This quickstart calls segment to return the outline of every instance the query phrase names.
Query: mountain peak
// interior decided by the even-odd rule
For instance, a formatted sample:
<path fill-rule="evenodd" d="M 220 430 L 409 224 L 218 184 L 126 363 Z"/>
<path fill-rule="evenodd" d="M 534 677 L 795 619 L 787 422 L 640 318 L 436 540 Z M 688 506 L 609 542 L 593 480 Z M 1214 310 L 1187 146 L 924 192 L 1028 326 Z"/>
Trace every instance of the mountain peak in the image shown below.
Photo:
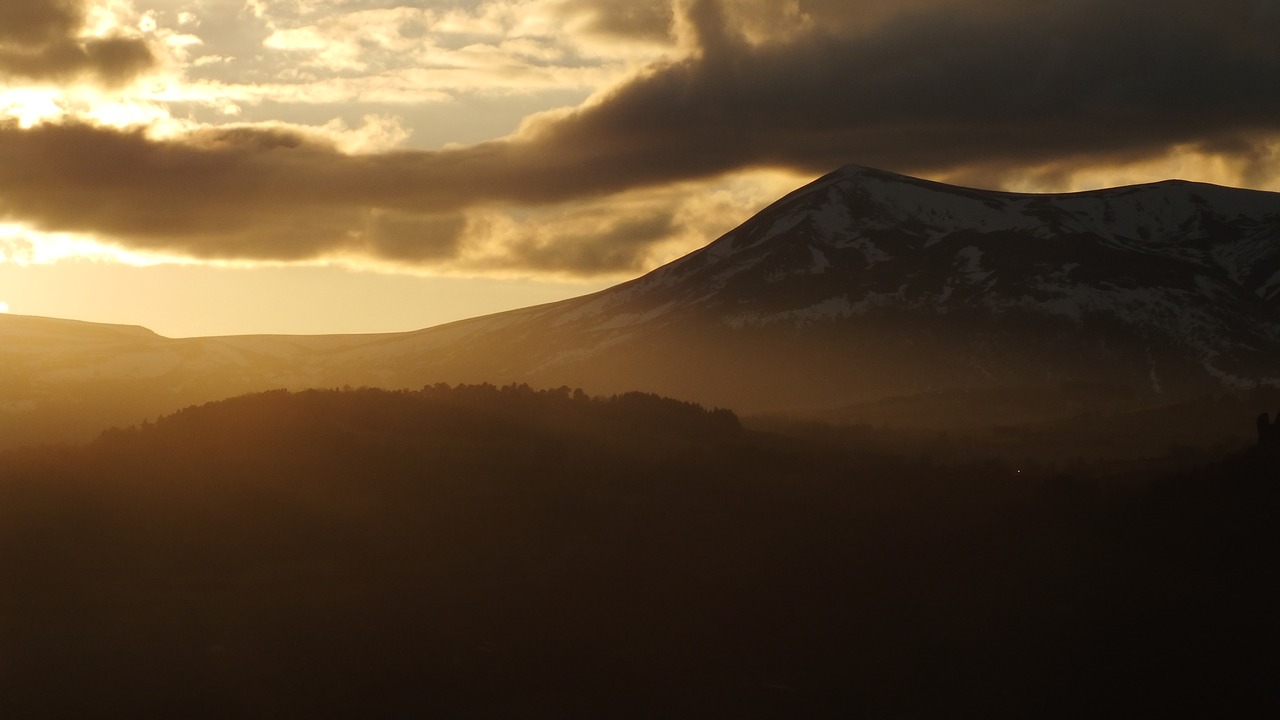
<path fill-rule="evenodd" d="M 1140 356 L 1179 355 L 1224 385 L 1245 387 L 1263 376 L 1280 383 L 1264 357 L 1280 348 L 1280 195 L 1178 180 L 1066 194 L 1026 194 L 958 187 L 849 164 L 787 195 L 710 245 L 603 296 L 594 306 L 603 314 L 625 307 L 625 324 L 615 316 L 614 327 L 630 327 L 638 322 L 668 324 L 694 312 L 730 328 L 785 327 L 796 333 L 815 325 L 847 327 L 853 337 L 891 321 L 932 335 L 971 326 L 977 337 L 994 332 L 990 323 L 1027 325 L 1060 339 L 1073 334 L 1094 338 L 1095 347 L 1133 346 Z M 952 362 L 973 362 L 980 354 L 1005 354 L 964 340 L 951 346 Z M 1168 388 L 1160 374 L 1173 371 L 1151 359 L 1148 387 Z M 1065 350 L 1078 341 L 1056 340 Z M 1012 336 L 1000 341 L 1017 346 Z"/>
<path fill-rule="evenodd" d="M 901 174 L 877 168 L 862 165 L 855 163 L 848 163 L 829 173 L 823 177 L 835 178 L 875 177 L 889 179 L 909 179 L 909 177 Z"/>
<path fill-rule="evenodd" d="M 850 163 L 790 193 L 710 245 L 652 273 L 646 281 L 663 285 L 719 266 L 706 289 L 719 290 L 729 276 L 741 274 L 746 264 L 770 268 L 771 278 L 788 271 L 758 254 L 782 254 L 816 272 L 826 272 L 830 264 L 827 252 L 842 253 L 844 266 L 869 268 L 894 258 L 908 263 L 928 248 L 962 243 L 957 250 L 1018 234 L 1024 238 L 1019 244 L 1038 243 L 1051 255 L 1068 237 L 1077 244 L 1118 249 L 1170 251 L 1205 255 L 1239 281 L 1241 274 L 1256 274 L 1262 266 L 1241 269 L 1240 256 L 1271 257 L 1274 253 L 1260 237 L 1271 237 L 1280 225 L 1280 194 L 1236 189 L 1176 179 L 1154 183 L 1072 193 L 1036 194 L 965 188 Z M 1003 249 L 998 254 L 1031 252 L 1027 246 Z M 1234 246 L 1248 234 L 1251 251 Z M 1237 232 L 1221 232 L 1228 225 Z"/>

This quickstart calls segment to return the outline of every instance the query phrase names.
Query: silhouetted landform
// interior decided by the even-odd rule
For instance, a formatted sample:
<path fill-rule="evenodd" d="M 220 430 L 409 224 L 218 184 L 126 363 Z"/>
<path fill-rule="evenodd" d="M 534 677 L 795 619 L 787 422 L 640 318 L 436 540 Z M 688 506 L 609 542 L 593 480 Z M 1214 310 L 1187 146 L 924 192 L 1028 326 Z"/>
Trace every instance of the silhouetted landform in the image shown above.
<path fill-rule="evenodd" d="M 1206 716 L 1260 716 L 1275 707 L 1277 462 L 1256 449 L 1139 487 L 988 462 L 943 466 L 850 447 L 836 434 L 783 435 L 745 430 L 733 414 L 639 393 L 596 399 L 568 389 L 538 392 L 522 386 L 435 386 L 419 392 L 349 391 L 268 392 L 190 408 L 147 425 L 108 432 L 87 447 L 33 448 L 0 454 L 0 712 L 5 718 L 568 718 L 1147 717 L 1178 711 Z"/>
<path fill-rule="evenodd" d="M 1089 416 L 1120 424 L 1134 412 L 1280 387 L 1280 194 L 1175 181 L 1070 194 L 1029 195 L 956 187 L 850 165 L 798 189 L 708 245 L 630 282 L 587 296 L 406 333 L 317 337 L 268 336 L 168 339 L 142 329 L 0 314 L 0 448 L 53 439 L 86 441 L 110 425 L 129 425 L 190 405 L 273 388 L 357 386 L 416 388 L 439 382 L 575 386 L 597 395 L 643 390 L 752 414 L 781 413 L 930 431 L 1044 425 Z M 1073 453 L 1117 455 L 1103 436 Z M 1234 440 L 1252 443 L 1253 428 L 1246 422 Z M 1165 436 L 1160 447 L 1186 441 Z"/>

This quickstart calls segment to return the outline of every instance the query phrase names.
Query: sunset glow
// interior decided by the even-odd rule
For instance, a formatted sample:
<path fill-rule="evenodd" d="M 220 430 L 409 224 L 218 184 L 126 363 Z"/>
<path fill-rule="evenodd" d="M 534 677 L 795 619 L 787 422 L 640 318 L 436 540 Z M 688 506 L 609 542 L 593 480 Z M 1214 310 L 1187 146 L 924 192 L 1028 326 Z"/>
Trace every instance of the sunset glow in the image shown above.
<path fill-rule="evenodd" d="M 850 162 L 980 187 L 1049 193 L 1176 178 L 1280 190 L 1278 113 L 1269 111 L 1276 59 L 1266 30 L 1280 22 L 1266 3 L 1204 17 L 1143 2 L 1101 24 L 1089 13 L 1092 3 L 998 4 L 961 16 L 968 0 L 756 3 L 745 0 L 507 0 L 206 3 L 193 0 L 35 0 L 0 16 L 0 264 L 26 266 L 88 261 L 102 270 L 103 296 L 111 299 L 107 266 L 145 267 L 160 286 L 180 268 L 200 264 L 251 279 L 264 267 L 339 268 L 411 279 L 426 299 L 438 297 L 444 277 L 507 282 L 562 298 L 638 275 L 707 243 L 807 179 Z M 473 293 L 451 283 L 448 306 L 402 316 L 403 330 L 488 310 L 488 284 L 477 282 Z M 140 316 L 107 300 L 73 315 L 185 329 L 160 297 Z M 29 291 L 0 286 L 11 301 L 36 314 L 62 306 L 57 285 Z M 1033 37 L 1047 27 L 1063 57 L 1038 55 Z M 273 328 L 286 333 L 305 318 L 285 314 Z M 248 327 L 258 319 L 227 317 L 226 328 Z M 1126 66 L 1135 54 L 1167 63 Z M 1219 66 L 1239 83 L 1210 81 Z M 1140 31 L 1158 14 L 1164 33 Z M 1184 96 L 1217 97 L 1189 106 Z"/>
<path fill-rule="evenodd" d="M 1276 704 L 1272 638 L 1280 444 L 1280 0 L 0 0 L 0 718 L 280 718 L 798 718 L 1271 716 Z"/>

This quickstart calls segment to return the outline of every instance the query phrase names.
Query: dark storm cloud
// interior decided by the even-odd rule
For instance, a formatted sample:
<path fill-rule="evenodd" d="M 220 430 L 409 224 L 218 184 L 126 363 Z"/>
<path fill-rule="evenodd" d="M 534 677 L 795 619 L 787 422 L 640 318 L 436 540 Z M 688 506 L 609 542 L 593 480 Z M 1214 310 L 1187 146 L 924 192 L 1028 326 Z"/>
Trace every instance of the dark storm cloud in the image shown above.
<path fill-rule="evenodd" d="M 551 156 L 610 157 L 610 164 L 584 162 L 601 185 L 711 174 L 749 165 L 770 164 L 821 172 L 846 160 L 916 172 L 952 170 L 976 164 L 999 169 L 1073 158 L 1098 162 L 1157 154 L 1176 144 L 1216 143 L 1280 130 L 1280 59 L 1273 38 L 1280 37 L 1280 15 L 1274 3 L 1250 0 L 1110 3 L 1087 0 L 1006 4 L 1003 13 L 966 13 L 958 3 L 943 3 L 934 11 L 882 17 L 875 33 L 855 37 L 829 32 L 820 17 L 813 31 L 793 43 L 750 45 L 725 31 L 719 3 L 701 0 L 689 10 L 704 51 L 701 56 L 658 69 L 621 88 L 609 98 L 545 129 L 536 141 Z"/>
<path fill-rule="evenodd" d="M 1194 147 L 1236 160 L 1247 177 L 1274 177 L 1272 140 L 1280 135 L 1280 10 L 1272 0 L 1176 0 L 997 2 L 942 0 L 904 2 L 800 3 L 811 18 L 774 39 L 743 36 L 747 28 L 767 28 L 778 4 L 693 1 L 680 6 L 701 52 L 657 66 L 575 111 L 536 118 L 515 138 L 442 151 L 347 155 L 327 144 L 292 133 L 254 128 L 202 132 L 172 141 L 154 141 L 139 133 L 78 126 L 0 127 L 0 214 L 47 229 L 97 232 L 137 247 L 173 250 L 204 257 L 301 258 L 341 250 L 371 251 L 395 259 L 436 263 L 460 251 L 463 211 L 506 203 L 549 205 L 768 165 L 822 173 L 848 161 L 913 173 L 947 173 L 998 182 L 1002 173 L 1027 168 L 1096 166 L 1158 157 L 1175 147 Z M 512 262 L 589 271 L 629 267 L 664 228 L 640 219 L 635 227 L 600 228 L 593 247 L 568 237 L 560 250 L 543 241 L 516 243 Z M 605 0 L 584 1 L 582 7 L 607 8 Z"/>
<path fill-rule="evenodd" d="M 125 37 L 79 38 L 85 15 L 85 0 L 6 0 L 0 7 L 0 77 L 9 76 L 28 79 L 64 81 L 81 76 L 88 76 L 106 85 L 122 84 L 155 64 L 155 59 L 144 41 Z"/>
<path fill-rule="evenodd" d="M 568 199 L 555 178 L 562 168 L 542 166 L 503 142 L 440 153 L 411 152 L 358 156 L 344 154 L 326 142 L 286 131 L 242 127 L 198 133 L 176 141 L 155 141 L 142 134 L 81 125 L 47 125 L 25 130 L 12 122 L 0 125 L 0 219 L 22 219 L 40 229 L 104 234 L 137 248 L 176 252 L 205 258 L 304 259 L 330 252 L 358 251 L 397 261 L 425 263 L 447 260 L 459 253 L 467 220 L 458 212 L 483 200 L 503 199 L 533 204 Z M 670 217 L 647 211 L 635 217 L 597 211 L 560 220 L 566 234 L 548 239 L 533 227 L 513 243 L 511 258 L 501 266 L 565 270 L 588 274 L 636 268 L 648 244 L 665 238 L 673 226 Z"/>
<path fill-rule="evenodd" d="M 236 128 L 196 133 L 177 141 L 151 141 L 140 131 L 127 132 L 81 125 L 46 125 L 24 130 L 11 121 L 0 125 L 0 218 L 24 220 L 41 229 L 105 234 L 135 248 L 178 252 L 208 258 L 301 259 L 343 249 L 367 250 L 388 258 L 418 261 L 450 256 L 455 249 L 464 220 L 451 210 L 462 197 L 443 193 L 437 202 L 422 196 L 433 186 L 447 186 L 447 176 L 439 172 L 408 173 L 406 165 L 430 166 L 409 155 L 348 156 L 324 142 L 291 132 L 254 128 Z"/>

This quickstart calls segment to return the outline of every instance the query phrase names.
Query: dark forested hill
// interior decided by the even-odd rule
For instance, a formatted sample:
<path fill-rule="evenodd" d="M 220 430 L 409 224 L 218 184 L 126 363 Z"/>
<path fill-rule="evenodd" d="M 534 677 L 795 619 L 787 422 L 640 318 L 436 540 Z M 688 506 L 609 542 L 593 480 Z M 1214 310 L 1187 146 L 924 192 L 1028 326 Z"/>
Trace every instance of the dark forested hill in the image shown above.
<path fill-rule="evenodd" d="M 1038 475 L 990 462 L 947 469 L 822 442 L 745 431 L 732 414 L 644 394 L 594 398 L 567 390 L 441 386 L 417 392 L 269 392 L 191 408 L 142 427 L 112 431 L 85 447 L 28 449 L 0 456 L 0 718 L 622 717 L 1091 716 L 1158 713 L 1173 707 L 1239 715 L 1275 702 L 1273 665 L 1253 664 L 1251 653 L 1272 648 L 1274 597 L 1267 583 L 1275 554 L 1276 467 L 1251 454 L 1118 496 L 1081 477 Z"/>

